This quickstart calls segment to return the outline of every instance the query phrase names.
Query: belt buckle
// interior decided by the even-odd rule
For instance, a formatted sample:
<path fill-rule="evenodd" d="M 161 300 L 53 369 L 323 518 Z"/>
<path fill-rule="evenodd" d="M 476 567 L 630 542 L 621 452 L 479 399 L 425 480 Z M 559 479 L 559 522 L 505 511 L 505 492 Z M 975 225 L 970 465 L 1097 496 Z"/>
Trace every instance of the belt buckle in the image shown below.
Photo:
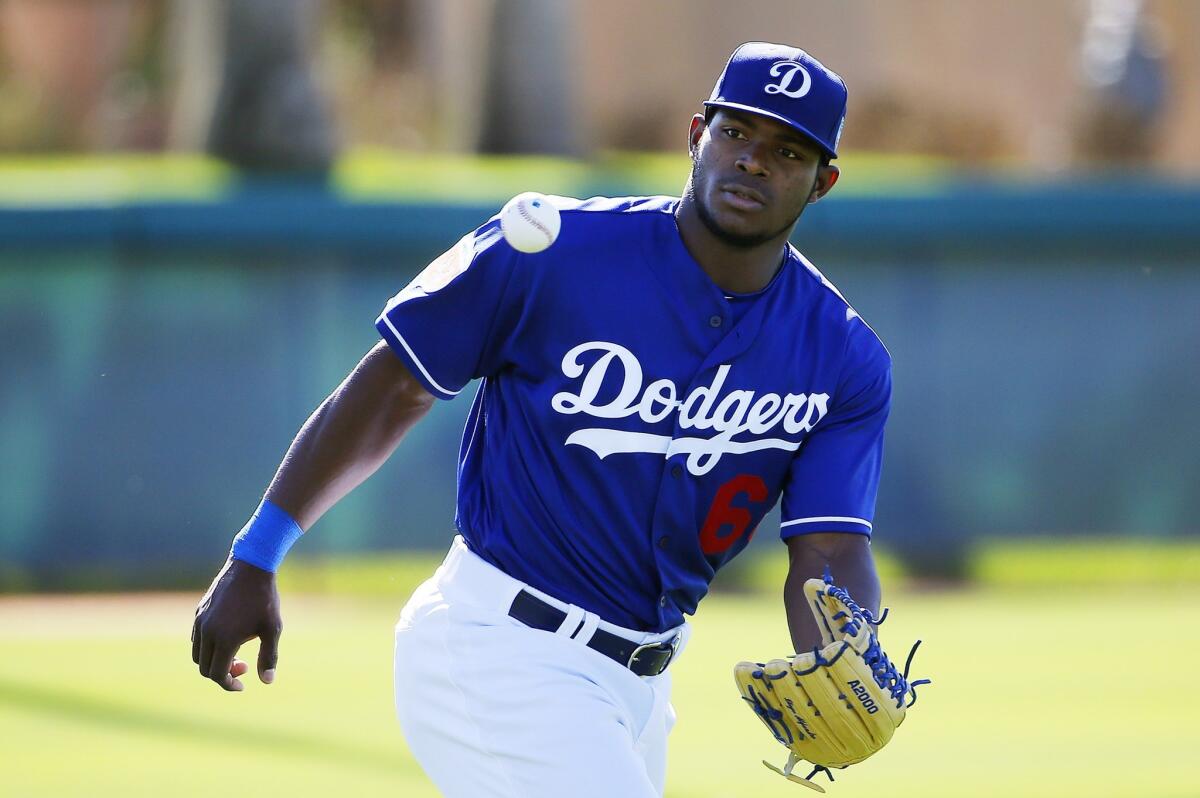
<path fill-rule="evenodd" d="M 677 632 L 671 640 L 644 644 L 635 647 L 625 664 L 625 667 L 632 670 L 634 663 L 642 652 L 649 650 L 656 649 L 669 643 L 670 647 L 670 651 L 668 656 L 662 667 L 658 672 L 660 674 L 666 670 L 676 654 L 682 638 L 682 632 Z"/>

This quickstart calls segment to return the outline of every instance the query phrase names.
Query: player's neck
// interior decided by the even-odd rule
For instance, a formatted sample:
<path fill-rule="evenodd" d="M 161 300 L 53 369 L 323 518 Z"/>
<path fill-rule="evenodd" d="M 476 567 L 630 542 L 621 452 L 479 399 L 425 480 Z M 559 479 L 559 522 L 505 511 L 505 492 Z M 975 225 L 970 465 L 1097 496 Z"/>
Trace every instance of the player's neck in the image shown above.
<path fill-rule="evenodd" d="M 759 291 L 768 285 L 780 267 L 788 240 L 788 232 L 753 247 L 740 247 L 732 245 L 711 233 L 685 195 L 675 214 L 676 225 L 685 248 L 717 286 L 726 292 L 744 294 Z"/>

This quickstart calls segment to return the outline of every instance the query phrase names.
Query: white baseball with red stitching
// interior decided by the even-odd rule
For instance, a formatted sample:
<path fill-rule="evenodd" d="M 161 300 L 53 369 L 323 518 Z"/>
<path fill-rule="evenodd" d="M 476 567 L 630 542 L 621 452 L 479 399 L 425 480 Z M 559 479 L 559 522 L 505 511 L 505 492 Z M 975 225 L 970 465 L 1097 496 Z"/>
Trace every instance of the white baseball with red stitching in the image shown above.
<path fill-rule="evenodd" d="M 521 252 L 530 254 L 543 251 L 555 242 L 560 230 L 561 218 L 558 210 L 544 195 L 533 192 L 524 192 L 514 197 L 506 203 L 500 214 L 500 225 L 506 240 L 513 248 Z"/>

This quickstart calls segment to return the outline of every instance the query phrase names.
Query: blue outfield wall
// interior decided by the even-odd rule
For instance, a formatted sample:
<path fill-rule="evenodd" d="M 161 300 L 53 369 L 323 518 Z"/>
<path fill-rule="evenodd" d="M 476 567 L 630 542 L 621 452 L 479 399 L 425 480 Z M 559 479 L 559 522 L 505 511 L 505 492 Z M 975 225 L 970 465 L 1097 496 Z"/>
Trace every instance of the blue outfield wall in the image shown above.
<path fill-rule="evenodd" d="M 0 211 L 0 585 L 94 584 L 101 573 L 120 583 L 168 584 L 210 573 L 256 501 L 297 427 L 376 339 L 372 321 L 383 303 L 434 255 L 491 214 L 495 208 L 354 203 L 318 188 L 260 184 L 214 202 Z M 980 536 L 1121 534 L 1162 537 L 1198 534 L 1200 511 L 1200 259 L 1200 190 L 1184 186 L 1120 182 L 1036 187 L 962 183 L 921 196 L 833 198 L 812 208 L 797 231 L 796 241 L 879 333 L 895 357 L 895 399 L 875 539 L 915 558 L 947 556 Z M 377 476 L 330 513 L 298 547 L 307 552 L 369 550 L 399 546 L 442 547 L 452 532 L 455 459 L 468 398 L 438 405 Z M 777 537 L 769 521 L 755 545 Z"/>

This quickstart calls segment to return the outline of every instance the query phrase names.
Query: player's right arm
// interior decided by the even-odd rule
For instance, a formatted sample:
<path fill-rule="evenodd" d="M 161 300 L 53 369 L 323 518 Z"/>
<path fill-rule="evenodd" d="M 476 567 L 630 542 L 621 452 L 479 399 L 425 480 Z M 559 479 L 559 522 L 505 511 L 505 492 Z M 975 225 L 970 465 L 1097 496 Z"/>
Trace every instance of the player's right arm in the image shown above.
<path fill-rule="evenodd" d="M 303 529 L 308 529 L 332 506 L 376 471 L 397 447 L 405 433 L 428 412 L 436 400 L 409 371 L 384 342 L 380 341 L 372 348 L 347 377 L 308 419 L 295 438 L 266 493 L 266 498 L 286 510 Z"/>
<path fill-rule="evenodd" d="M 406 432 L 426 414 L 436 399 L 382 341 L 373 348 L 309 418 L 294 439 L 266 492 L 265 499 L 289 514 L 303 531 L 311 527 L 327 510 L 377 470 L 398 445 Z M 202 675 L 232 692 L 243 689 L 239 678 L 249 667 L 235 657 L 240 646 L 256 636 L 260 639 L 258 674 L 266 684 L 274 679 L 278 641 L 282 626 L 275 574 L 230 556 L 198 605 L 192 631 L 192 657 Z"/>
<path fill-rule="evenodd" d="M 520 337 L 519 327 L 529 304 L 529 262 L 505 242 L 496 218 L 461 239 L 427 267 L 389 301 L 375 323 L 382 340 L 308 419 L 296 437 L 265 494 L 263 505 L 234 545 L 238 554 L 227 561 L 197 608 L 192 637 L 192 656 L 202 675 L 229 690 L 243 689 L 239 678 L 249 667 L 235 658 L 239 646 L 257 636 L 261 640 L 258 664 L 260 678 L 268 683 L 273 679 L 281 622 L 273 570 L 290 540 L 317 521 L 327 510 L 369 476 L 390 456 L 406 432 L 424 415 L 436 399 L 453 399 L 472 379 L 497 374 L 509 361 L 508 347 Z M 255 541 L 268 543 L 259 550 Z"/>

